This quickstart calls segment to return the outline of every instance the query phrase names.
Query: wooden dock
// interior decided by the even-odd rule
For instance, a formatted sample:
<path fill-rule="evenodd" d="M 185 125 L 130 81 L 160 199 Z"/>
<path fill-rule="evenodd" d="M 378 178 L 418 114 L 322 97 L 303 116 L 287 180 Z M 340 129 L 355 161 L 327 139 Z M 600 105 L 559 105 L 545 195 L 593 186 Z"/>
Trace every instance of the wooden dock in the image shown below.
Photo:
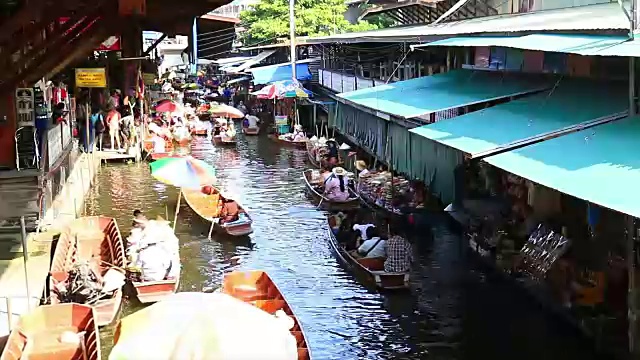
<path fill-rule="evenodd" d="M 97 151 L 93 154 L 102 162 L 118 162 L 137 161 L 139 158 L 139 153 L 137 150 L 134 154 L 115 151 Z"/>

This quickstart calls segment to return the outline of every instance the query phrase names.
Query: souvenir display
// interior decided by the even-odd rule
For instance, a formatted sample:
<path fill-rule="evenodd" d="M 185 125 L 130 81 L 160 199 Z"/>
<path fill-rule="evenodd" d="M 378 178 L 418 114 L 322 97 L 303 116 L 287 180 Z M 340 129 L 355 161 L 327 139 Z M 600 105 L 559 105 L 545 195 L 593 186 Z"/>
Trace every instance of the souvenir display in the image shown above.
<path fill-rule="evenodd" d="M 531 235 L 521 250 L 522 258 L 522 263 L 524 271 L 539 281 L 544 279 L 547 273 L 554 263 L 564 255 L 569 248 L 571 243 L 567 238 L 556 232 L 549 230 L 541 224 Z"/>
<path fill-rule="evenodd" d="M 390 211 L 396 213 L 401 213 L 400 208 L 415 208 L 422 205 L 415 200 L 415 191 L 411 186 L 411 182 L 402 176 L 394 176 L 388 171 L 382 172 L 371 172 L 360 177 L 358 187 L 360 196 L 366 200 Z"/>

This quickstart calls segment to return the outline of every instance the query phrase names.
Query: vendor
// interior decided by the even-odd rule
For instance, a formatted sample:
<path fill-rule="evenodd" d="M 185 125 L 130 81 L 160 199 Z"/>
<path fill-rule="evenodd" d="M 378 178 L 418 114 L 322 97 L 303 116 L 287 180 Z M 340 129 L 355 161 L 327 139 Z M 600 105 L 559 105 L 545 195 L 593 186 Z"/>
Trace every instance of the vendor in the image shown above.
<path fill-rule="evenodd" d="M 358 160 L 355 162 L 355 166 L 357 170 L 360 173 L 357 175 L 362 176 L 367 175 L 369 172 L 367 163 L 363 160 Z"/>
<path fill-rule="evenodd" d="M 346 177 L 347 173 L 346 170 L 341 167 L 335 167 L 332 171 L 331 175 L 327 177 L 324 183 L 324 193 L 327 198 L 332 201 L 339 202 L 346 202 L 350 196 L 347 184 L 348 181 Z"/>
<path fill-rule="evenodd" d="M 326 142 L 327 150 L 327 156 L 326 154 L 327 162 L 327 166 L 331 168 L 337 165 L 338 163 L 339 152 L 338 151 L 339 149 L 338 144 L 335 139 L 330 139 Z"/>
<path fill-rule="evenodd" d="M 306 136 L 301 125 L 299 124 L 298 124 L 294 126 L 293 139 L 293 141 L 302 141 L 306 140 Z"/>
<path fill-rule="evenodd" d="M 226 223 L 233 222 L 239 220 L 239 207 L 237 203 L 232 199 L 224 198 L 223 201 L 222 208 L 220 214 L 220 223 Z"/>

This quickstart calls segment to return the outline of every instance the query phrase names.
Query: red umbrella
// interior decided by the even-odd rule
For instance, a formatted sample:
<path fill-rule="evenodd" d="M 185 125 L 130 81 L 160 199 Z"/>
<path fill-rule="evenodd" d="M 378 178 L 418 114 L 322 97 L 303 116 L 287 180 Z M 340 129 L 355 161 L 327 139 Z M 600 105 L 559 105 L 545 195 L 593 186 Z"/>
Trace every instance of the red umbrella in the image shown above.
<path fill-rule="evenodd" d="M 179 111 L 183 108 L 179 104 L 171 100 L 169 100 L 158 103 L 155 108 L 156 112 L 162 112 L 160 113 L 168 112 L 172 113 L 173 112 Z"/>

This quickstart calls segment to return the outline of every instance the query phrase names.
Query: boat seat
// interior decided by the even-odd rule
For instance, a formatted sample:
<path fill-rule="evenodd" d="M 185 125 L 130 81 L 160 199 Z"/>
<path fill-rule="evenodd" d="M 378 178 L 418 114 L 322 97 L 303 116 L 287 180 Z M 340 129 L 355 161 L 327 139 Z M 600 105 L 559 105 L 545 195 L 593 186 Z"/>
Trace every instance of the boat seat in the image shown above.
<path fill-rule="evenodd" d="M 376 258 L 360 258 L 356 259 L 357 262 L 363 266 L 371 271 L 384 271 L 384 266 L 385 258 L 378 257 Z"/>

